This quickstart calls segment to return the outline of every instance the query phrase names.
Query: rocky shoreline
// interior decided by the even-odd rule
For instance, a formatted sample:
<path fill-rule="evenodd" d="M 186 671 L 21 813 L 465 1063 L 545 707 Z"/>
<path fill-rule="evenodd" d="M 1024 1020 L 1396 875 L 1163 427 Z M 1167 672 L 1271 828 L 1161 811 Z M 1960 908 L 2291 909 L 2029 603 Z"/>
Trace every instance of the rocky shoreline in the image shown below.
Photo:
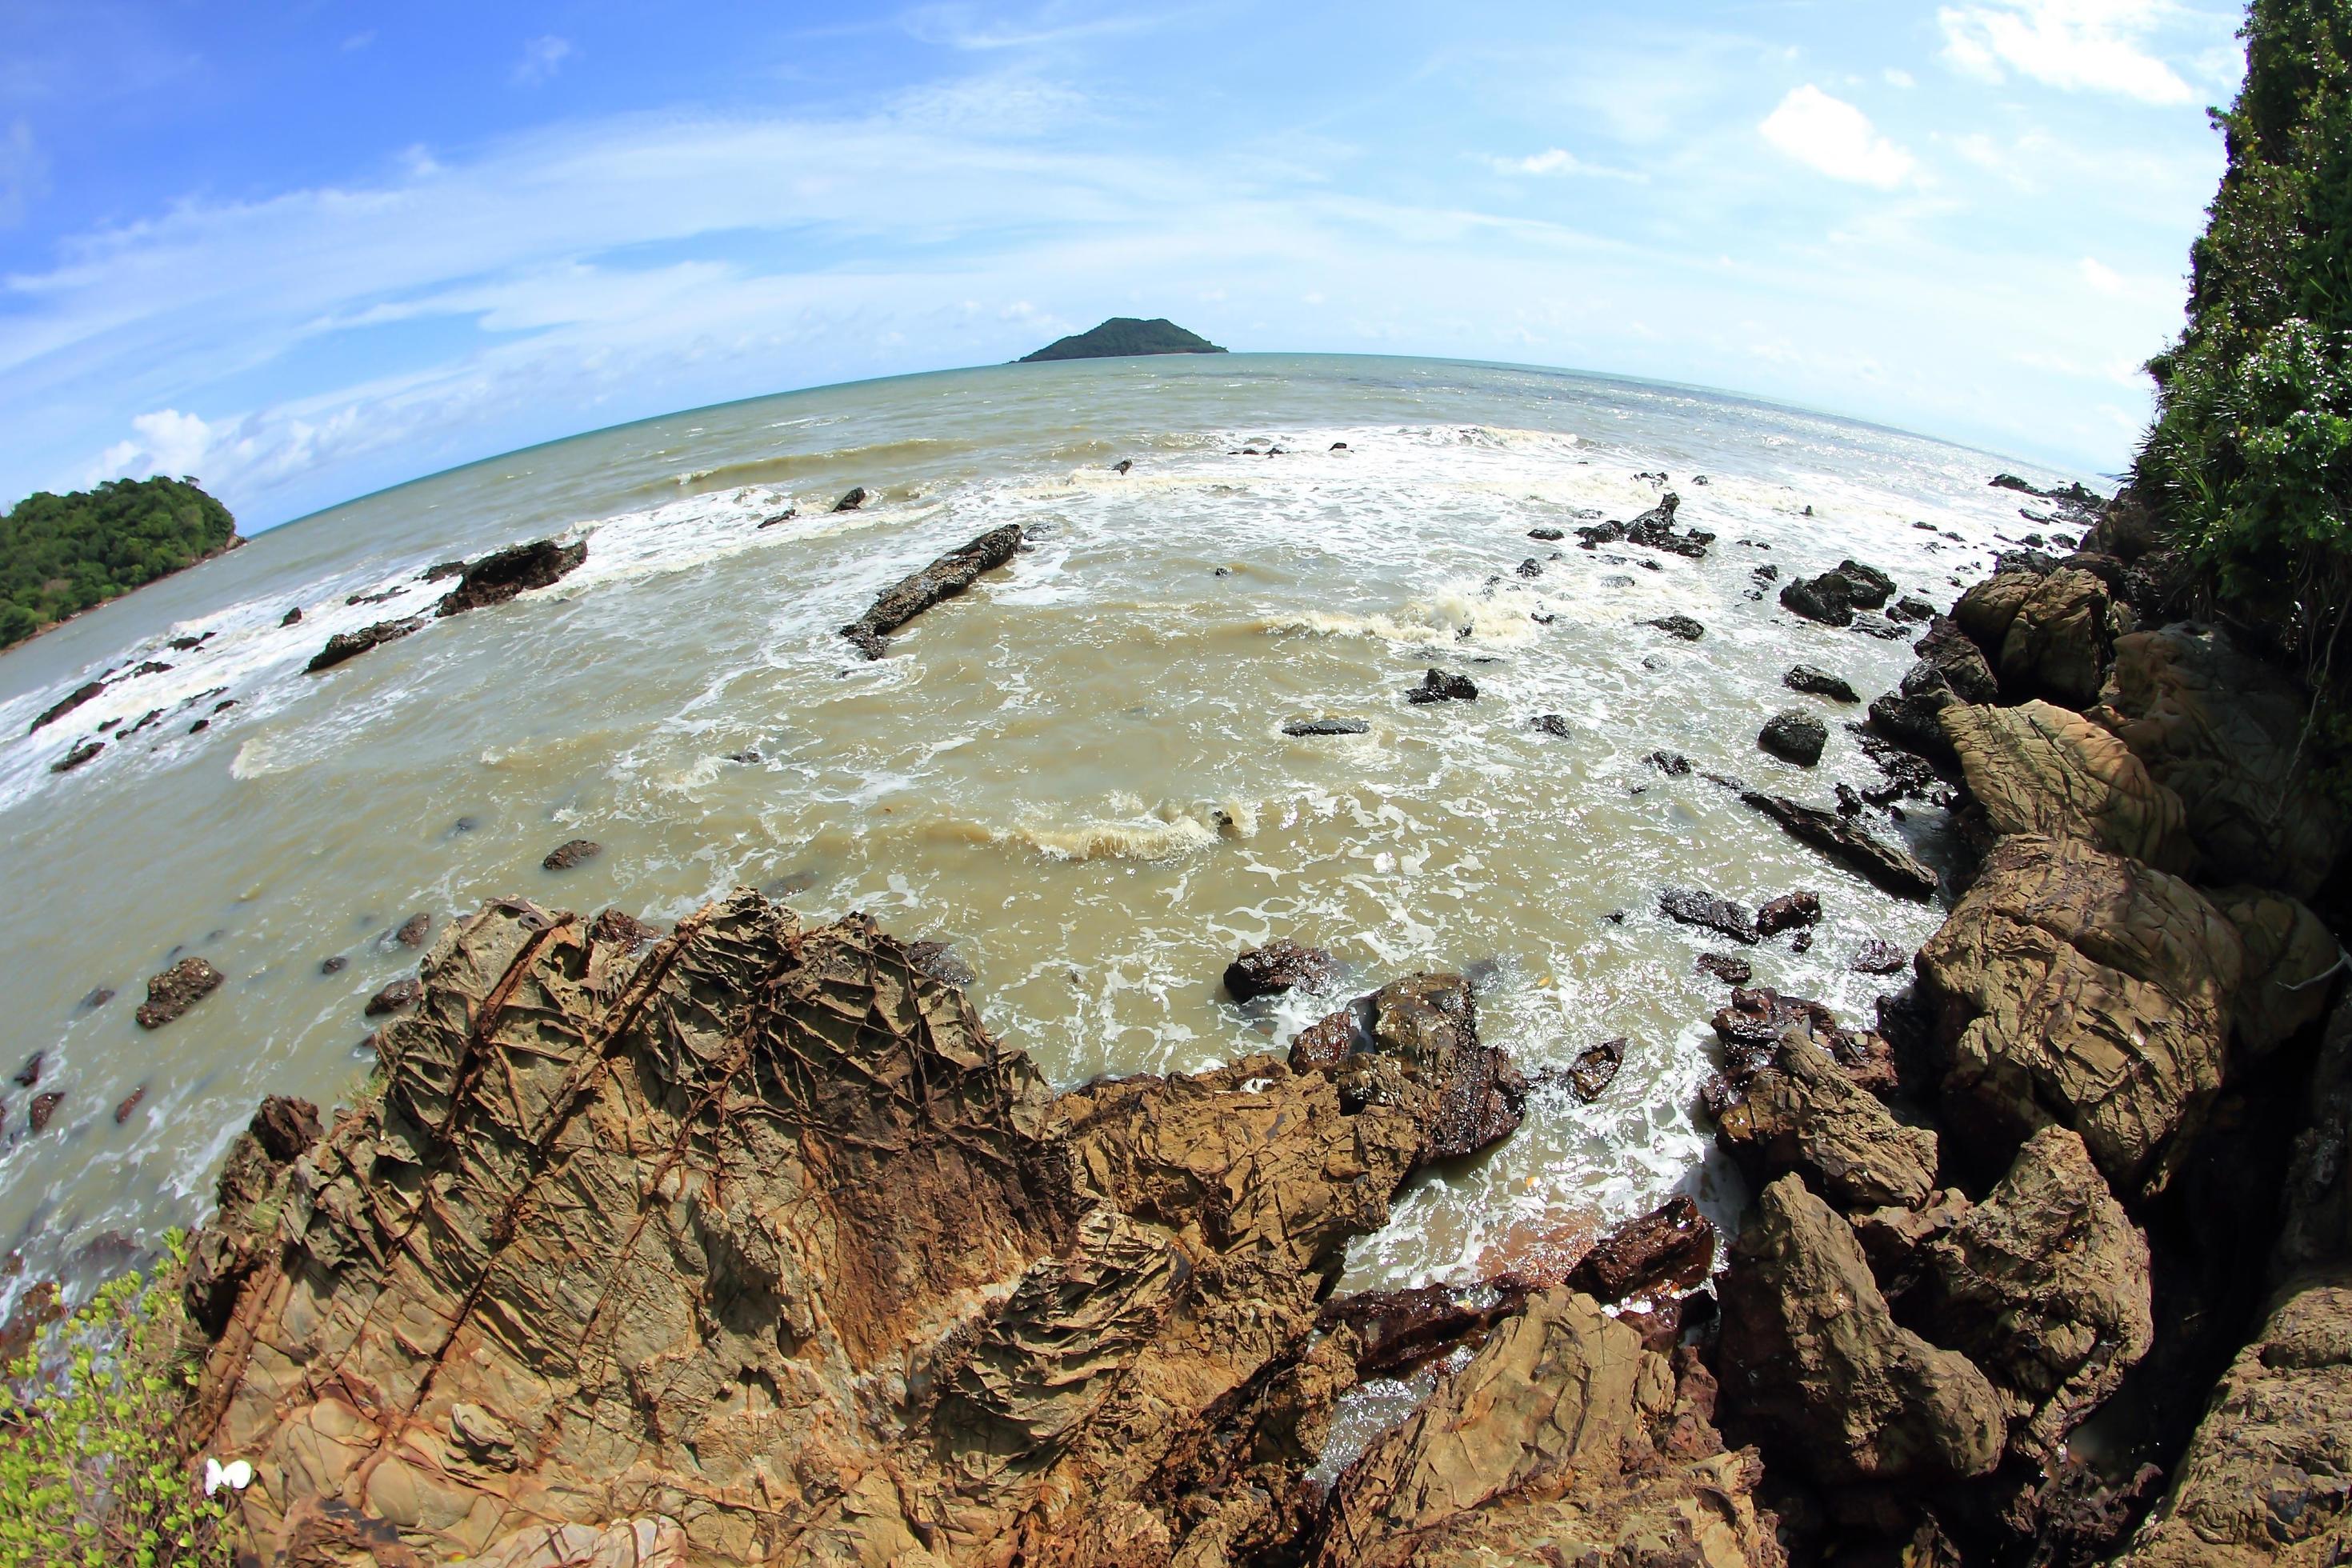
<path fill-rule="evenodd" d="M 1051 1092 L 1025 1058 L 988 1034 L 940 956 L 855 918 L 817 927 L 744 889 L 659 932 L 505 900 L 443 928 L 422 965 L 415 1007 L 383 1025 L 371 1088 L 328 1128 L 299 1102 L 271 1101 L 233 1149 L 184 1292 L 205 1342 L 190 1451 L 253 1464 L 241 1517 L 266 1562 L 1073 1563 L 2330 1563 L 2352 1550 L 2351 1004 L 2329 1011 L 2343 952 L 2318 900 L 2345 825 L 2302 770 L 2299 692 L 2218 629 L 2174 620 L 2163 561 L 2073 493 L 2049 499 L 2092 531 L 2072 556 L 2015 551 L 1917 637 L 1918 663 L 1860 727 L 1890 786 L 1828 809 L 1759 793 L 1748 804 L 1895 893 L 1935 896 L 1937 874 L 1863 826 L 1908 795 L 1953 799 L 1971 856 L 1945 921 L 1866 1026 L 1762 987 L 1732 991 L 1706 1109 L 1759 1199 L 1725 1244 L 1678 1198 L 1564 1264 L 1460 1287 L 1333 1298 L 1342 1255 L 1416 1172 L 1507 1138 L 1530 1086 L 1478 1032 L 1475 989 L 1458 975 L 1403 975 L 1301 1033 L 1286 1055 Z M 1430 1379 L 1419 1408 L 1332 1474 L 1322 1467 L 1342 1399 L 1370 1377 Z M 1854 562 L 1792 586 L 1795 614 L 1883 605 L 1892 584 Z M 1235 961 L 1234 993 L 1330 984 L 1322 954 L 1282 945 Z M 1717 929 L 1806 931 L 1801 893 Z M 1585 1099 L 1609 1092 L 1606 1044 L 1566 1075 Z"/>

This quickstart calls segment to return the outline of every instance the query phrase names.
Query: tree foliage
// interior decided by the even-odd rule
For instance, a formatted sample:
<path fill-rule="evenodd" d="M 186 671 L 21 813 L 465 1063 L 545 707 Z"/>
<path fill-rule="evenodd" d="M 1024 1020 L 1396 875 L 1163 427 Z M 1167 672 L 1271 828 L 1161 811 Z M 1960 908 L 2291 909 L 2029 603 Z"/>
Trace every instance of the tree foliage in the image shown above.
<path fill-rule="evenodd" d="M 0 647 L 14 644 L 57 621 L 185 567 L 229 544 L 235 522 L 227 509 L 188 479 L 111 480 L 89 491 L 63 496 L 39 491 L 16 505 L 0 521 Z"/>

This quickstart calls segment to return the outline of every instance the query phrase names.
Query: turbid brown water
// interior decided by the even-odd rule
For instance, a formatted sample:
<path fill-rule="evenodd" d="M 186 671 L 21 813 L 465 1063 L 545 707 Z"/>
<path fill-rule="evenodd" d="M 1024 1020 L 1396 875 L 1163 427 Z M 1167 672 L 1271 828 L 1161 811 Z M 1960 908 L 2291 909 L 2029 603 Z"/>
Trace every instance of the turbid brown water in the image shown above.
<path fill-rule="evenodd" d="M 1328 1002 L 1232 1005 L 1218 980 L 1238 946 L 1284 933 L 1328 947 L 1357 990 L 1423 967 L 1476 975 L 1485 1029 L 1536 1070 L 1628 1036 L 1624 1070 L 1597 1103 L 1539 1091 L 1522 1131 L 1488 1159 L 1427 1177 L 1353 1257 L 1353 1284 L 1461 1277 L 1690 1189 L 1716 1206 L 1736 1199 L 1692 1120 L 1723 984 L 1694 966 L 1719 941 L 1659 917 L 1660 887 L 1698 886 L 1747 903 L 1810 887 L 1827 911 L 1810 952 L 1748 951 L 1759 978 L 1862 1016 L 1889 982 L 1848 968 L 1866 939 L 1914 945 L 1938 918 L 1822 861 L 1700 775 L 1710 770 L 1813 800 L 1878 776 L 1842 726 L 1861 711 L 1781 687 L 1800 661 L 1875 693 L 1900 677 L 1907 646 L 1795 621 L 1756 588 L 1757 566 L 1809 574 L 1856 555 L 1940 604 L 1996 542 L 2031 530 L 1982 453 L 1706 393 L 1516 369 L 1401 360 L 1242 356 L 1013 366 L 794 394 L 593 434 L 420 481 L 290 525 L 0 658 L 0 826 L 8 892 L 0 1012 L 61 1103 L 36 1135 L 27 1089 L 7 1092 L 0 1237 L 39 1272 L 97 1266 L 202 1213 L 219 1152 L 264 1092 L 335 1101 L 364 1074 L 362 1003 L 417 962 L 395 928 L 504 895 L 671 920 L 738 881 L 782 890 L 811 915 L 868 909 L 901 934 L 945 939 L 974 971 L 980 1008 L 1057 1079 L 1197 1068 L 1281 1044 Z M 331 633 L 427 609 L 447 585 L 417 580 L 432 563 L 555 533 L 587 541 L 585 564 L 552 587 L 424 628 L 317 676 L 302 669 Z M 902 630 L 870 664 L 837 635 L 888 583 L 1008 521 L 1033 548 Z M 1528 537 L 1653 506 L 1665 488 L 1717 542 L 1705 559 Z M 193 952 L 227 982 L 160 1032 L 131 1022 L 143 978 Z M 1829 754 L 1807 772 L 1760 752 L 1759 725 L 1789 707 L 1829 721 Z M 28 737 L 32 718 L 84 679 L 163 662 Z M 1476 701 L 1412 706 L 1405 694 L 1433 665 L 1474 679 Z M 584 836 L 604 852 L 570 871 L 541 868 L 548 850 Z M 1287 720 L 1361 719 L 1361 735 L 1286 737 Z M 89 737 L 107 748 L 68 774 L 50 765 Z M 1674 614 L 1706 626 L 1689 642 L 1644 623 Z M 1663 747 L 1696 769 L 1667 778 L 1642 759 Z M 863 510 L 826 510 L 853 484 L 874 492 Z M 1928 836 L 1932 811 L 1879 831 Z"/>

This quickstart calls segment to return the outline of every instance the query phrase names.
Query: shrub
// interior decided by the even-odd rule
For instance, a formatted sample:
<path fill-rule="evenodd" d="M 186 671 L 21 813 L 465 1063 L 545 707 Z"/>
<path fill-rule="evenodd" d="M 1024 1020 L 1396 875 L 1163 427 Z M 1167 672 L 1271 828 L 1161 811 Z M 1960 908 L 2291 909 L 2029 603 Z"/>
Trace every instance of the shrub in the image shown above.
<path fill-rule="evenodd" d="M 182 1344 L 185 1317 L 175 1284 L 185 1258 L 184 1238 L 175 1231 L 169 1239 L 167 1265 L 152 1283 L 134 1271 L 106 1283 L 85 1306 L 47 1329 L 0 1380 L 0 1564 L 159 1567 L 233 1563 L 225 1498 L 205 1497 L 195 1468 L 202 1461 L 184 1452 L 181 1425 L 196 1371 Z"/>
<path fill-rule="evenodd" d="M 0 516 L 0 647 L 14 643 L 54 622 L 170 574 L 229 545 L 235 523 L 226 508 L 191 481 L 160 478 L 110 481 L 89 491 L 60 496 L 40 491 Z"/>

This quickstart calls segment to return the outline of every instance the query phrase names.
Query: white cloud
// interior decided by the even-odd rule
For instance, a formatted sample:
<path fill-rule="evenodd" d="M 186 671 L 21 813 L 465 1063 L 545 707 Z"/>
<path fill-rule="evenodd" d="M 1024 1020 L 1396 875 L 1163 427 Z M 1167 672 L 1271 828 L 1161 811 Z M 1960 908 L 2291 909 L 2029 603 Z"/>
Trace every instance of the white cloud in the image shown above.
<path fill-rule="evenodd" d="M 2124 279 L 2110 268 L 2092 258 L 2084 258 L 2080 263 L 2080 269 L 2085 280 L 2096 290 L 2113 296 L 2119 296 L 2126 291 Z"/>
<path fill-rule="evenodd" d="M 2173 0 L 1982 0 L 1974 4 L 1942 7 L 1937 15 L 1946 38 L 1945 57 L 1963 71 L 1997 82 L 2010 70 L 2053 88 L 2108 92 L 2162 106 L 2191 102 L 2196 94 L 2175 69 L 2147 48 L 2148 37 L 2177 10 Z"/>
<path fill-rule="evenodd" d="M 1888 68 L 1883 73 L 1883 79 L 1887 85 L 1904 89 L 1915 89 L 1916 85 L 1916 79 L 1907 71 L 1895 68 Z"/>
<path fill-rule="evenodd" d="M 1499 174 L 1545 176 L 1584 176 L 1641 183 L 1648 177 L 1641 173 L 1590 163 L 1563 149 L 1553 148 L 1520 158 L 1497 157 L 1490 160 L 1491 164 Z"/>
<path fill-rule="evenodd" d="M 1834 178 L 1885 190 L 1895 189 L 1913 178 L 1916 165 L 1911 154 L 1878 132 L 1865 114 L 1856 107 L 1808 84 L 1791 90 L 1759 127 L 1765 139 L 1783 153 Z"/>
<path fill-rule="evenodd" d="M 373 44 L 378 35 L 373 29 L 367 29 L 349 36 L 342 42 L 341 47 L 345 52 L 355 52 L 365 49 Z"/>
<path fill-rule="evenodd" d="M 521 58 L 512 71 L 512 79 L 517 85 L 529 86 L 540 85 L 552 79 L 575 51 L 568 39 L 554 36 L 545 36 L 527 41 Z"/>
<path fill-rule="evenodd" d="M 11 227 L 22 222 L 30 205 L 47 193 L 48 161 L 35 141 L 29 123 L 19 117 L 0 136 L 0 228 Z"/>

